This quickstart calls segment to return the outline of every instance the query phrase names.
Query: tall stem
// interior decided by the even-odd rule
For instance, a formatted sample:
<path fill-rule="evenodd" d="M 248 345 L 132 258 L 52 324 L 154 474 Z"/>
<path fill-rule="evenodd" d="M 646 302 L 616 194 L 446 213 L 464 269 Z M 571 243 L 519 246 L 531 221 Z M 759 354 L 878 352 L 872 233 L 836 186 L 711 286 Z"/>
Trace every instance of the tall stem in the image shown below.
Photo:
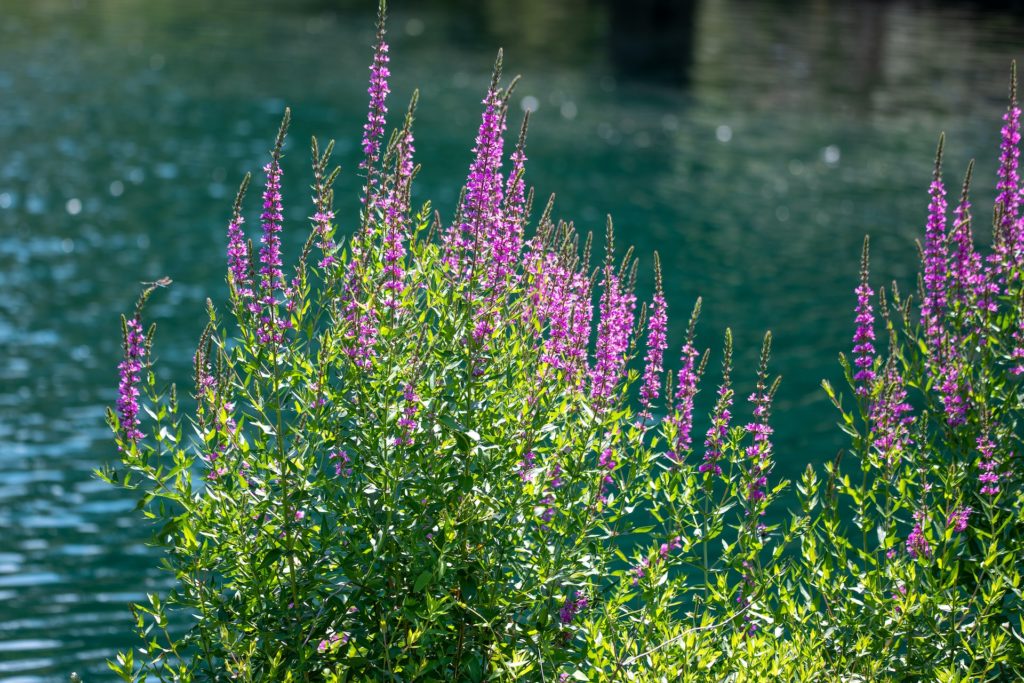
<path fill-rule="evenodd" d="M 297 569 L 294 551 L 294 539 L 292 525 L 294 513 L 289 499 L 288 464 L 285 449 L 283 430 L 283 421 L 280 386 L 280 374 L 278 348 L 275 342 L 272 350 L 271 359 L 273 370 L 274 389 L 276 420 L 276 433 L 278 456 L 278 463 L 283 507 L 286 548 L 288 553 L 289 569 L 289 580 L 292 599 L 292 609 L 298 610 Z M 298 653 L 304 680 L 308 680 L 308 673 L 305 669 L 305 650 L 300 645 Z M 276 325 L 276 311 L 272 310 L 272 324 Z"/>

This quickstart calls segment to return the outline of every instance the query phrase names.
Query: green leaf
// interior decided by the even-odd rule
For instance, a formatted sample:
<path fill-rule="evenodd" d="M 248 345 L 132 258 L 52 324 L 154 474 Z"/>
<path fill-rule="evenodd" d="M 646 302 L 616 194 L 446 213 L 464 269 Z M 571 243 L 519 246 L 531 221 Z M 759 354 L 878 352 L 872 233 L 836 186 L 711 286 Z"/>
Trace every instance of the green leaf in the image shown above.
<path fill-rule="evenodd" d="M 417 578 L 414 584 L 414 591 L 420 592 L 428 585 L 432 578 L 432 572 L 428 570 L 424 570 Z"/>

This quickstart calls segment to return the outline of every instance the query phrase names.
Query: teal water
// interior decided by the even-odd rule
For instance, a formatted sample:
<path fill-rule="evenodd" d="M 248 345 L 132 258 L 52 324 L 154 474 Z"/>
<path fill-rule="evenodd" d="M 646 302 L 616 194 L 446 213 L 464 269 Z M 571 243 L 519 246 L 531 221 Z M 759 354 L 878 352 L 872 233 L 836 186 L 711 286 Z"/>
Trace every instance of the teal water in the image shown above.
<path fill-rule="evenodd" d="M 967 3 L 702 0 L 698 1 L 528 0 L 520 3 L 392 0 L 393 109 L 402 109 L 414 85 L 422 88 L 416 147 L 423 166 L 417 194 L 450 215 L 462 182 L 494 51 L 504 46 L 507 71 L 524 75 L 513 106 L 536 108 L 530 137 L 528 179 L 541 196 L 558 192 L 558 213 L 600 233 L 606 212 L 614 215 L 621 243 L 635 243 L 642 258 L 640 289 L 650 292 L 652 249 L 663 257 L 676 345 L 695 296 L 705 297 L 700 342 L 716 348 L 727 324 L 737 333 L 738 380 L 749 384 L 760 336 L 770 327 L 777 337 L 773 367 L 785 376 L 776 411 L 778 476 L 794 476 L 808 462 L 824 462 L 842 445 L 818 382 L 838 375 L 835 356 L 848 348 L 860 241 L 871 233 L 875 281 L 913 282 L 934 146 L 940 129 L 948 133 L 947 176 L 953 186 L 969 158 L 977 156 L 976 206 L 991 205 L 999 124 L 1011 58 L 1024 59 L 1024 20 Z M 113 457 L 102 411 L 115 400 L 119 313 L 131 307 L 141 281 L 170 275 L 176 284 L 155 297 L 148 313 L 159 323 L 158 350 L 164 378 L 185 382 L 206 296 L 223 299 L 224 230 L 234 188 L 244 171 L 260 169 L 285 104 L 294 108 L 293 132 L 286 161 L 286 211 L 294 223 L 284 248 L 294 256 L 306 233 L 308 135 L 338 139 L 341 215 L 352 217 L 372 22 L 370 2 L 282 1 L 0 0 L 0 518 L 0 681 L 60 681 L 76 669 L 89 681 L 108 680 L 103 660 L 132 643 L 127 603 L 163 583 L 131 499 L 93 480 L 90 470 Z"/>

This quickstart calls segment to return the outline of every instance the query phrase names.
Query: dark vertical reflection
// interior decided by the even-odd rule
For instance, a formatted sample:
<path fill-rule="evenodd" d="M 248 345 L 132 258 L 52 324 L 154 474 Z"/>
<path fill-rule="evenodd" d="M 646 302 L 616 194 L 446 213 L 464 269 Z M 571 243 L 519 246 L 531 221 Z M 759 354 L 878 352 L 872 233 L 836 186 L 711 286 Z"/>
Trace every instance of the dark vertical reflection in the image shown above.
<path fill-rule="evenodd" d="M 609 0 L 609 20 L 608 34 L 609 56 L 616 75 L 625 79 L 654 82 L 685 88 L 690 83 L 690 73 L 694 58 L 696 17 L 699 0 Z"/>
<path fill-rule="evenodd" d="M 882 81 L 885 60 L 884 49 L 887 30 L 884 4 L 878 0 L 872 0 L 862 3 L 857 20 L 857 44 L 851 76 L 851 86 L 856 94 L 860 96 L 860 101 L 865 103 L 869 100 L 872 90 Z"/>
<path fill-rule="evenodd" d="M 1024 14 L 1024 0 L 939 0 L 939 4 L 950 5 L 961 5 L 974 8 L 978 10 L 1002 13 L 1010 12 L 1020 14 Z"/>

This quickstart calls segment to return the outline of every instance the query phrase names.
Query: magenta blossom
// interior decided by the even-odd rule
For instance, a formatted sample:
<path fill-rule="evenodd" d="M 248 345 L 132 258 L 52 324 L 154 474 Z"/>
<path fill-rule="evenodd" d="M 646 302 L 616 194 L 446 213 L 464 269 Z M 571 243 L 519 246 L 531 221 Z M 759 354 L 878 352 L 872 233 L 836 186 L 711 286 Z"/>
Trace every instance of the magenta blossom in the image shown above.
<path fill-rule="evenodd" d="M 623 377 L 634 317 L 635 305 L 635 296 L 627 290 L 609 262 L 604 269 L 603 291 L 599 306 L 600 316 L 598 327 L 594 366 L 591 370 L 591 397 L 601 403 L 606 403 L 611 399 L 615 388 Z"/>
<path fill-rule="evenodd" d="M 731 387 L 730 379 L 732 356 L 732 334 L 730 329 L 726 330 L 723 362 L 722 381 L 718 389 L 716 402 L 711 417 L 711 423 L 706 434 L 704 444 L 705 451 L 703 461 L 698 468 L 699 472 L 717 476 L 722 475 L 722 469 L 719 462 L 724 455 L 724 451 L 728 436 L 734 392 Z"/>
<path fill-rule="evenodd" d="M 389 47 L 385 39 L 385 17 L 382 3 L 378 20 L 378 28 L 372 63 L 370 67 L 370 80 L 368 88 L 369 102 L 367 121 L 364 125 L 364 133 L 362 139 L 362 149 L 365 156 L 360 167 L 368 171 L 374 167 L 380 157 L 381 142 L 386 124 L 387 104 L 387 97 L 390 92 L 388 81 L 390 74 L 388 66 L 389 60 Z"/>
<path fill-rule="evenodd" d="M 1020 178 L 1018 172 L 1020 151 L 1019 146 L 1021 140 L 1020 123 L 1021 111 L 1017 104 L 1016 95 L 1016 74 L 1015 68 L 1011 82 L 1010 99 L 1007 111 L 1003 116 L 1004 124 L 1001 130 L 1000 157 L 1000 165 L 998 175 L 996 204 L 998 208 L 999 226 L 999 240 L 1006 262 L 1002 265 L 1006 267 L 1018 263 L 1022 255 L 1022 233 L 1020 223 Z"/>
<path fill-rule="evenodd" d="M 646 362 L 640 394 L 640 401 L 642 408 L 640 416 L 642 422 L 647 422 L 652 418 L 651 405 L 659 397 L 664 353 L 667 348 L 667 306 L 662 287 L 660 263 L 655 253 L 656 288 L 652 301 L 648 323 L 647 349 L 645 357 Z"/>
<path fill-rule="evenodd" d="M 982 494 L 992 496 L 999 494 L 1001 489 L 999 483 L 1003 476 L 1000 472 L 1000 462 L 996 452 L 996 444 L 992 439 L 987 425 L 977 440 L 977 448 L 981 455 L 979 463 L 980 474 L 979 479 Z"/>
<path fill-rule="evenodd" d="M 138 417 L 140 408 L 139 401 L 140 392 L 138 386 L 141 376 L 145 351 L 145 336 L 142 331 L 140 319 L 137 315 L 133 318 L 124 320 L 123 328 L 124 336 L 123 342 L 124 358 L 118 367 L 120 376 L 117 406 L 119 411 L 120 425 L 126 440 L 134 444 L 144 437 L 139 428 L 141 423 Z"/>
<path fill-rule="evenodd" d="M 969 507 L 960 507 L 953 510 L 948 516 L 946 522 L 946 527 L 952 527 L 955 532 L 962 532 L 967 529 L 970 515 L 973 513 L 973 508 Z"/>
<path fill-rule="evenodd" d="M 560 621 L 563 625 L 567 625 L 572 622 L 576 615 L 587 607 L 589 602 L 585 594 L 577 590 L 574 598 L 566 598 L 565 602 L 559 611 L 559 617 Z"/>
<path fill-rule="evenodd" d="M 228 227 L 228 236 L 227 257 L 230 276 L 236 292 L 241 299 L 250 299 L 253 295 L 253 288 L 249 250 L 243 227 L 244 219 L 241 214 L 241 203 L 252 176 L 246 174 L 237 195 L 231 220 Z"/>
<path fill-rule="evenodd" d="M 856 289 L 857 301 L 855 322 L 857 326 L 853 338 L 853 348 L 855 372 L 853 379 L 856 386 L 856 393 L 860 396 L 866 396 L 870 393 L 871 385 L 875 378 L 874 366 L 875 350 L 873 343 L 875 339 L 874 320 L 871 298 L 875 293 L 868 284 L 869 264 L 869 241 L 865 237 L 861 262 L 860 283 Z"/>
<path fill-rule="evenodd" d="M 931 557 L 932 551 L 931 547 L 923 531 L 921 519 L 923 519 L 923 515 L 917 514 L 914 516 L 918 519 L 906 541 L 906 548 L 910 557 L 916 559 L 920 557 L 927 559 Z"/>

